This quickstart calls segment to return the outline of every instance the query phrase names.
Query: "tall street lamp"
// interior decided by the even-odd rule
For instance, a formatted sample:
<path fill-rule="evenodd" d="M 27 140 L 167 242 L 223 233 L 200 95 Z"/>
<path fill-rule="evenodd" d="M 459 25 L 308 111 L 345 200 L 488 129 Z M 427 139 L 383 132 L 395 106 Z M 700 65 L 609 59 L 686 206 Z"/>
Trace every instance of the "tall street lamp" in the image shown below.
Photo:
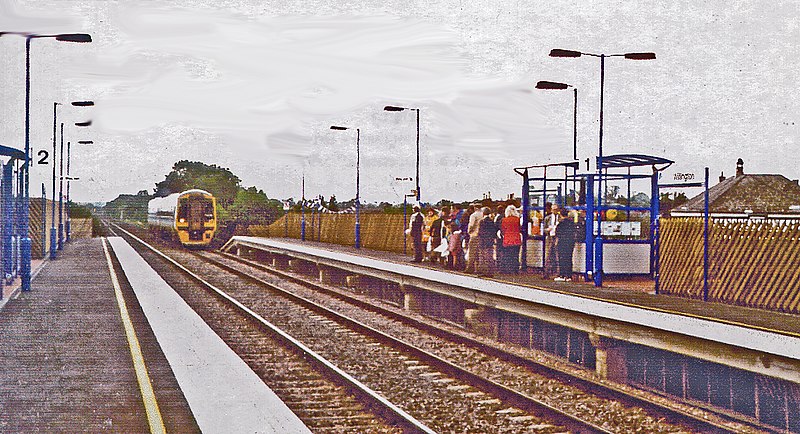
<path fill-rule="evenodd" d="M 577 109 L 578 93 L 577 88 L 571 85 L 562 83 L 546 81 L 539 81 L 536 85 L 536 89 L 549 90 L 564 90 L 568 88 L 573 88 L 574 100 L 573 129 L 573 159 L 577 160 Z"/>
<path fill-rule="evenodd" d="M 21 241 L 21 286 L 23 291 L 30 291 L 31 269 L 31 240 L 29 232 L 29 202 L 30 198 L 29 183 L 30 139 L 30 44 L 32 39 L 53 38 L 58 41 L 82 43 L 92 42 L 91 35 L 78 33 L 43 35 L 20 32 L 0 32 L 0 36 L 12 34 L 26 37 L 26 65 L 25 88 L 25 161 L 23 165 L 24 171 L 24 194 L 22 210 L 20 221 L 20 228 L 23 233 L 23 237 Z"/>
<path fill-rule="evenodd" d="M 356 128 L 357 133 L 356 152 L 357 150 L 356 173 L 356 195 L 355 204 L 356 208 L 355 217 L 355 248 L 359 249 L 361 245 L 360 244 L 360 129 Z M 330 129 L 335 130 L 347 130 L 353 128 L 340 126 L 331 126 Z"/>
<path fill-rule="evenodd" d="M 54 102 L 53 131 L 53 155 L 52 186 L 52 192 L 53 204 L 51 208 L 50 248 L 50 259 L 53 260 L 56 258 L 56 252 L 59 248 L 57 245 L 57 234 L 55 210 L 56 194 L 56 175 L 57 163 L 56 156 L 58 155 L 56 147 L 57 135 L 56 129 L 57 125 L 57 107 L 62 104 L 58 102 Z M 94 106 L 94 101 L 73 101 L 70 105 L 81 107 Z M 71 232 L 69 215 L 67 221 L 66 237 L 69 241 Z M 61 134 L 62 154 L 63 152 L 63 122 L 61 125 Z M 67 195 L 69 199 L 69 183 Z M 69 214 L 69 205 L 67 211 Z M 68 159 L 68 167 L 69 165 L 69 157 Z M 69 176 L 69 167 L 68 174 Z"/>
<path fill-rule="evenodd" d="M 70 171 L 70 147 L 68 141 L 67 156 L 67 199 L 66 210 L 67 214 L 66 219 L 66 240 L 68 243 L 71 239 L 70 193 L 70 177 L 69 179 Z M 94 106 L 94 101 L 73 101 L 70 105 L 80 107 L 87 107 Z M 91 121 L 76 123 L 75 126 L 87 126 L 91 125 Z M 94 141 L 86 140 L 80 140 L 77 144 L 92 144 Z"/>
<path fill-rule="evenodd" d="M 420 108 L 409 108 L 397 106 L 385 106 L 384 109 L 385 111 L 396 112 L 407 110 L 411 110 L 416 112 L 416 175 L 415 179 L 416 185 L 416 199 L 419 204 L 420 201 L 420 189 L 419 176 L 420 154 L 419 138 L 420 124 Z"/>
<path fill-rule="evenodd" d="M 65 225 L 62 219 L 64 207 L 63 181 L 66 179 L 63 172 L 64 167 L 63 130 L 63 122 L 62 125 L 61 158 L 60 171 L 59 194 L 59 216 L 58 239 L 58 250 L 62 250 L 65 239 L 69 240 L 70 229 L 69 204 L 66 205 L 67 215 L 65 221 Z M 70 154 L 71 142 L 67 141 L 67 177 L 69 177 Z M 83 122 L 76 122 L 74 126 L 83 127 L 90 126 L 92 122 L 91 120 Z M 67 203 L 69 200 L 69 180 L 67 183 Z M 93 143 L 90 141 L 82 141 L 85 143 Z"/>
<path fill-rule="evenodd" d="M 553 57 L 561 57 L 574 58 L 583 56 L 600 57 L 600 101 L 599 124 L 599 139 L 597 165 L 598 180 L 602 184 L 603 150 L 603 107 L 604 85 L 604 71 L 605 59 L 609 57 L 623 57 L 630 60 L 652 60 L 656 59 L 655 53 L 649 52 L 628 53 L 614 54 L 598 54 L 581 52 L 572 50 L 556 49 L 552 49 L 548 56 Z M 594 240 L 595 256 L 595 262 L 594 279 L 596 287 L 602 285 L 602 209 L 602 189 L 599 189 L 597 211 L 598 209 L 598 231 Z"/>
<path fill-rule="evenodd" d="M 52 193 L 51 216 L 50 241 L 50 252 L 49 256 L 51 260 L 56 259 L 57 242 L 56 238 L 57 234 L 55 214 L 56 182 L 56 154 L 57 156 L 56 148 L 57 132 L 56 134 L 57 122 L 57 107 L 62 104 L 54 101 L 53 133 L 53 148 L 52 159 L 53 163 L 52 176 Z M 61 125 L 61 130 L 62 144 L 63 142 L 63 122 Z"/>

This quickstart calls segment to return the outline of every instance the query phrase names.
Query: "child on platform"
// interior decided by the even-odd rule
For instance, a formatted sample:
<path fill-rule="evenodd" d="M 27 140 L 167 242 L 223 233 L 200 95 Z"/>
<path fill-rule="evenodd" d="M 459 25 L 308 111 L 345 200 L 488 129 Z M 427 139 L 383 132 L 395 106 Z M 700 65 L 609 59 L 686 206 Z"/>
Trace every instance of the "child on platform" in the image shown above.
<path fill-rule="evenodd" d="M 447 268 L 450 269 L 463 270 L 464 266 L 464 254 L 462 244 L 461 230 L 458 223 L 452 222 L 450 226 L 451 232 L 448 242 L 448 249 L 450 253 L 447 259 Z"/>

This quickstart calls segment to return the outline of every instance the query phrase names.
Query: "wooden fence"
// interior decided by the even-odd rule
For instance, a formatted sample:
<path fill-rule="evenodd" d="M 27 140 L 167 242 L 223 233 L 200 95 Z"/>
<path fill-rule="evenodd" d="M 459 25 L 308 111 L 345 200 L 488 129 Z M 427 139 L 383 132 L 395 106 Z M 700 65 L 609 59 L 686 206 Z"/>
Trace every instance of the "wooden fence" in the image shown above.
<path fill-rule="evenodd" d="M 709 300 L 746 306 L 796 313 L 800 313 L 800 223 L 774 220 L 751 221 L 747 220 L 712 220 L 709 225 Z M 703 218 L 670 218 L 660 220 L 660 284 L 662 292 L 692 298 L 702 298 L 703 278 Z"/>
<path fill-rule="evenodd" d="M 361 237 L 361 244 L 364 248 L 399 253 L 403 253 L 404 239 L 404 223 L 403 214 L 363 213 L 360 215 Z M 318 214 L 306 213 L 306 240 L 323 242 L 342 245 L 353 246 L 355 242 L 355 214 Z M 249 231 L 255 236 L 280 237 L 300 238 L 301 215 L 297 213 L 290 213 L 268 226 L 252 226 Z M 409 238 L 407 250 L 410 254 L 413 249 Z"/>

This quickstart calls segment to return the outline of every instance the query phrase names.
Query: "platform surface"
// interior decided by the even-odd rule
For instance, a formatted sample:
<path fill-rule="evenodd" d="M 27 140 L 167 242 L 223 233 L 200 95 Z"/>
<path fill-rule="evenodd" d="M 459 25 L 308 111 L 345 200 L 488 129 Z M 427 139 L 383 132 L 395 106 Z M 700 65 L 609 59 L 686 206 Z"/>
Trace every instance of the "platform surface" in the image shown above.
<path fill-rule="evenodd" d="M 126 241 L 118 237 L 110 237 L 109 241 L 131 285 L 164 354 L 171 367 L 201 430 L 205 433 L 309 433 L 308 429 L 263 382 L 186 303 L 144 260 Z"/>
<path fill-rule="evenodd" d="M 148 432 L 148 425 L 106 260 L 100 239 L 82 239 L 68 243 L 55 261 L 48 261 L 32 281 L 31 291 L 23 292 L 10 300 L 0 312 L 0 432 Z M 151 375 L 158 392 L 167 429 L 182 432 L 198 431 L 194 421 L 169 371 L 153 361 Z"/>
<path fill-rule="evenodd" d="M 580 283 L 558 283 L 523 274 L 486 279 L 430 266 L 408 263 L 405 256 L 390 253 L 315 242 L 303 242 L 292 239 L 236 236 L 231 242 L 240 242 L 287 250 L 308 255 L 351 263 L 356 265 L 490 293 L 541 304 L 678 333 L 800 360 L 800 317 L 782 313 L 662 295 L 648 294 L 633 290 L 596 288 Z"/>

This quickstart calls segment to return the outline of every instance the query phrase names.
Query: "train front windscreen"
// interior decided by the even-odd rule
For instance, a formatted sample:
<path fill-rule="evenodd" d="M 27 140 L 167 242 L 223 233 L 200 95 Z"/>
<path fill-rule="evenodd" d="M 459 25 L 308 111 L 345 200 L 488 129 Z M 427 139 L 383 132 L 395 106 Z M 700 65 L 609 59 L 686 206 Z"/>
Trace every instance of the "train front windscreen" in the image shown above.
<path fill-rule="evenodd" d="M 206 228 L 206 223 L 212 222 L 214 218 L 213 204 L 212 200 L 204 197 L 188 197 L 182 199 L 178 209 L 178 228 L 188 231 L 190 241 L 201 241 Z"/>

